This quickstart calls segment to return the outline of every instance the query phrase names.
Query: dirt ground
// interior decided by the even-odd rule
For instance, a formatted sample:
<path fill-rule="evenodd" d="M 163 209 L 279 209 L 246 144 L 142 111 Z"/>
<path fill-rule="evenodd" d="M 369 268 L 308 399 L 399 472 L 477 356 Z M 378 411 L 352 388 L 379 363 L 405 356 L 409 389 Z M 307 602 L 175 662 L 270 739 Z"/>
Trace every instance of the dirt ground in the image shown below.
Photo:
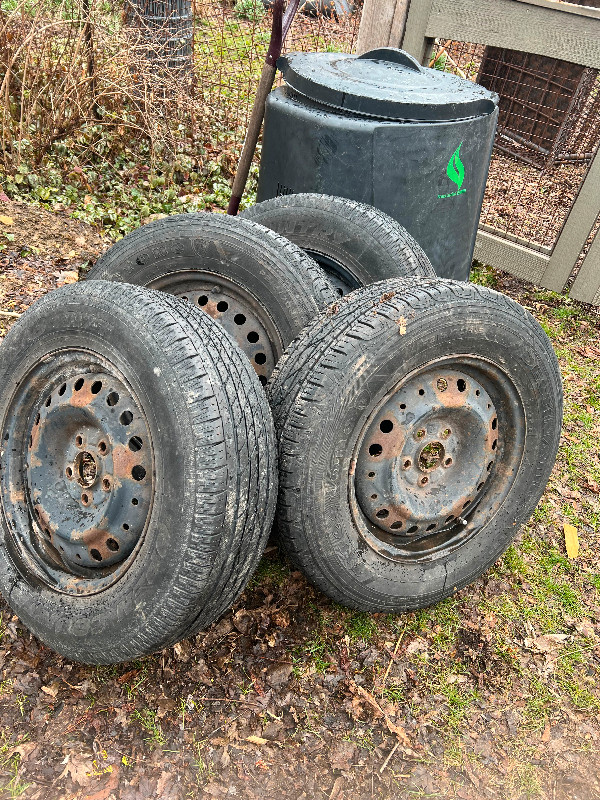
<path fill-rule="evenodd" d="M 565 426 L 558 462 L 539 508 L 502 560 L 475 583 L 432 609 L 405 615 L 368 615 L 342 609 L 310 586 L 300 573 L 292 572 L 272 547 L 238 604 L 209 630 L 153 657 L 114 667 L 92 668 L 65 661 L 32 637 L 0 599 L 0 798 L 35 800 L 131 800 L 235 797 L 250 800 L 371 800 L 375 798 L 540 798 L 556 800 L 600 798 L 600 569 L 597 555 L 600 549 L 600 317 L 595 311 L 481 267 L 473 278 L 517 298 L 537 316 L 555 345 L 565 380 Z M 78 273 L 106 244 L 95 230 L 72 219 L 0 201 L 0 336 L 39 295 L 78 278 Z M 578 529 L 580 550 L 576 559 L 566 558 L 564 523 Z"/>

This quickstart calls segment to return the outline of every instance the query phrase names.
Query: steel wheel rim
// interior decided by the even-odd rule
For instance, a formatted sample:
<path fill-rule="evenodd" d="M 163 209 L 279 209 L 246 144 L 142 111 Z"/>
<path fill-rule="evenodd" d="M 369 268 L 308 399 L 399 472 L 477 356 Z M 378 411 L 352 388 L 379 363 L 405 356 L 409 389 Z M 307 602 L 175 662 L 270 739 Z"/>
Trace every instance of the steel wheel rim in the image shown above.
<path fill-rule="evenodd" d="M 77 596 L 93 594 L 117 582 L 132 564 L 145 536 L 154 498 L 154 453 L 148 419 L 134 390 L 114 366 L 96 354 L 79 351 L 60 351 L 34 367 L 16 392 L 2 432 L 4 467 L 0 484 L 4 511 L 9 527 L 8 546 L 27 576 L 58 592 Z"/>
<path fill-rule="evenodd" d="M 164 291 L 189 302 L 219 322 L 234 339 L 251 362 L 262 385 L 266 384 L 283 350 L 283 344 L 276 328 L 270 316 L 264 307 L 252 293 L 232 280 L 209 272 L 189 270 L 162 276 L 148 284 L 148 288 Z"/>
<path fill-rule="evenodd" d="M 304 252 L 317 262 L 321 268 L 325 271 L 330 282 L 339 295 L 343 296 L 358 288 L 362 285 L 340 262 L 315 250 L 305 249 Z"/>
<path fill-rule="evenodd" d="M 402 561 L 436 560 L 468 542 L 498 509 L 513 483 L 524 453 L 525 419 L 522 401 L 514 384 L 497 366 L 473 356 L 442 359 L 416 370 L 389 391 L 364 420 L 357 437 L 349 483 L 350 506 L 353 520 L 363 538 L 371 548 L 386 558 Z"/>

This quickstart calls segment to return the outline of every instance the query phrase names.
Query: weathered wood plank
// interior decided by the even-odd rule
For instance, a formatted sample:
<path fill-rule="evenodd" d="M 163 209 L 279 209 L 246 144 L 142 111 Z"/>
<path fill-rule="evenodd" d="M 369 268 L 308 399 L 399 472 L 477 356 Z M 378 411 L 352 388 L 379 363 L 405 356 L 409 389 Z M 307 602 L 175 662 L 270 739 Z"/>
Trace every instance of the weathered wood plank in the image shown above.
<path fill-rule="evenodd" d="M 408 11 L 404 35 L 401 47 L 415 57 L 420 63 L 424 63 L 425 56 L 430 45 L 430 41 L 427 37 L 426 31 L 432 8 L 433 0 L 411 0 Z"/>
<path fill-rule="evenodd" d="M 508 0 L 433 0 L 429 11 L 430 0 L 412 0 L 406 34 L 413 47 L 413 37 L 441 37 L 481 44 L 504 47 L 566 60 L 600 69 L 600 9 L 585 7 L 585 13 L 579 13 L 584 7 L 571 6 L 565 11 L 565 4 L 550 0 L 531 2 Z M 427 15 L 424 31 L 421 15 Z M 413 5 L 415 14 L 412 20 Z"/>
<path fill-rule="evenodd" d="M 486 231 L 479 230 L 477 236 L 474 257 L 483 263 L 508 272 L 524 280 L 539 284 L 546 268 L 549 256 L 518 244 L 514 242 L 508 241 Z"/>
<path fill-rule="evenodd" d="M 387 46 L 389 41 L 391 29 L 396 7 L 396 0 L 365 0 L 361 18 L 356 48 L 356 53 L 361 54 L 376 47 Z"/>
<path fill-rule="evenodd" d="M 562 291 L 596 220 L 600 207 L 600 150 L 598 150 L 566 220 L 552 253 L 546 270 L 543 277 L 543 285 L 555 291 Z"/>
<path fill-rule="evenodd" d="M 600 305 L 600 235 L 597 233 L 583 262 L 576 279 L 569 293 L 571 298 L 596 305 Z"/>

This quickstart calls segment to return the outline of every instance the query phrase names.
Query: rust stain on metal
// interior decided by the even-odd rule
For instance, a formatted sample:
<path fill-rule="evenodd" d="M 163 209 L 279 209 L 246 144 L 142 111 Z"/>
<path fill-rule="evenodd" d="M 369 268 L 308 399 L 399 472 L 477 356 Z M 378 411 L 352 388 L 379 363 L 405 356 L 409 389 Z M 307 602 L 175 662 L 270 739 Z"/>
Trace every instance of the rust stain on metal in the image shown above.
<path fill-rule="evenodd" d="M 91 391 L 92 382 L 86 382 L 80 391 L 73 391 L 72 395 L 68 401 L 71 406 L 76 407 L 84 407 L 90 404 L 98 396 Z"/>

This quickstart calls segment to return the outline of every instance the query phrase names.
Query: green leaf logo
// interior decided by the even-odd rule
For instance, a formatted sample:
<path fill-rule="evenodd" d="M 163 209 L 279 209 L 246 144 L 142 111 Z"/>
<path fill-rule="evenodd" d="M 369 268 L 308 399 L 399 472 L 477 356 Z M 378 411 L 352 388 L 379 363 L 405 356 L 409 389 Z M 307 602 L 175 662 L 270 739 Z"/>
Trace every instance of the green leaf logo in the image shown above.
<path fill-rule="evenodd" d="M 462 141 L 452 155 L 448 163 L 446 172 L 448 177 L 457 185 L 457 189 L 460 190 L 464 179 L 464 166 L 460 158 L 460 150 L 462 145 Z"/>

